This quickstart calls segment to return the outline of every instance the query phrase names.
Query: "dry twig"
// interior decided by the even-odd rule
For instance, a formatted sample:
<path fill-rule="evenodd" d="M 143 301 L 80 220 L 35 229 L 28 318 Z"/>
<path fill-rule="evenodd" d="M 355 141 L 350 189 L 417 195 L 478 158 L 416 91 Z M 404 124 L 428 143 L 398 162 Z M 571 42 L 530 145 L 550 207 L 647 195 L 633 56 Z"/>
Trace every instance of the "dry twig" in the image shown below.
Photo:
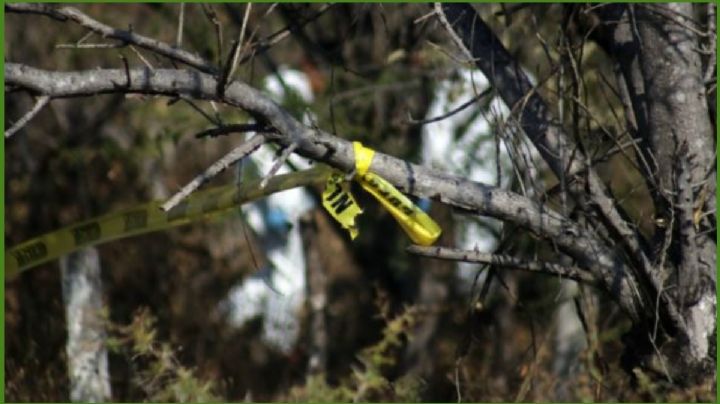
<path fill-rule="evenodd" d="M 5 132 L 5 139 L 9 138 L 21 129 L 51 101 L 51 96 L 44 95 L 39 97 L 32 109 L 29 111 L 10 128 Z"/>
<path fill-rule="evenodd" d="M 470 250 L 466 250 L 444 247 L 427 247 L 416 245 L 411 245 L 405 249 L 411 253 L 431 258 L 464 262 L 481 263 L 511 269 L 517 269 L 532 272 L 537 272 L 588 283 L 592 283 L 596 282 L 595 276 L 588 272 L 576 267 L 569 267 L 558 264 L 536 260 L 535 261 L 525 260 L 511 256 L 488 253 Z"/>
<path fill-rule="evenodd" d="M 237 147 L 208 167 L 204 172 L 197 176 L 180 190 L 165 202 L 161 207 L 163 211 L 168 211 L 178 204 L 203 184 L 216 176 L 234 163 L 249 155 L 266 142 L 265 136 L 259 133 L 241 145 Z"/>

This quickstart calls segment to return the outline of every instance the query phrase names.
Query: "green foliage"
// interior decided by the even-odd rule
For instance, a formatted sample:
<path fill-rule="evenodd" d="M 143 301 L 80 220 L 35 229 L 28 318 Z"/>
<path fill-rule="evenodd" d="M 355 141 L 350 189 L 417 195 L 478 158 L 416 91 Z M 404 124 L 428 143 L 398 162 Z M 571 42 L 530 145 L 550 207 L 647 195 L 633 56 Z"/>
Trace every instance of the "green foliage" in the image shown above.
<path fill-rule="evenodd" d="M 353 401 L 354 391 L 347 386 L 343 385 L 335 387 L 329 385 L 325 379 L 325 375 L 317 374 L 308 377 L 304 386 L 294 387 L 289 394 L 289 401 L 294 402 L 349 402 Z"/>
<path fill-rule="evenodd" d="M 328 384 L 324 375 L 312 375 L 308 377 L 304 385 L 293 388 L 290 393 L 290 401 L 299 402 L 375 402 L 379 401 L 392 402 L 415 402 L 420 400 L 423 386 L 419 378 L 410 374 L 406 374 L 394 380 L 390 375 L 398 364 L 404 352 L 405 343 L 411 335 L 412 330 L 417 323 L 420 315 L 416 307 L 409 307 L 400 314 L 392 318 L 386 318 L 386 323 L 382 333 L 382 338 L 374 344 L 363 349 L 357 357 L 361 365 L 354 367 L 352 375 L 344 379 L 335 387 Z"/>
<path fill-rule="evenodd" d="M 146 400 L 152 402 L 214 402 L 221 401 L 220 397 L 215 394 L 216 387 L 212 381 L 205 381 L 198 378 L 193 370 L 180 364 L 171 346 L 167 343 L 162 343 L 157 340 L 156 319 L 148 309 L 140 309 L 135 315 L 131 323 L 124 326 L 109 324 L 113 334 L 108 340 L 108 346 L 112 351 L 125 356 L 133 364 L 134 374 L 132 380 L 134 386 L 144 392 Z"/>

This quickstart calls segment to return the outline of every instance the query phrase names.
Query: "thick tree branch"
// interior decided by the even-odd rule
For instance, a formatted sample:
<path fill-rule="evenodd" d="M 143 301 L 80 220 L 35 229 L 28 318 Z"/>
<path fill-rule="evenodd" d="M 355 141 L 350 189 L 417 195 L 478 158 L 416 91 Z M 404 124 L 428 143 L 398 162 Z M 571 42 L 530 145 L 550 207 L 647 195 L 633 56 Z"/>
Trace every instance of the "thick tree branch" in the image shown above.
<path fill-rule="evenodd" d="M 688 193 L 693 206 L 700 187 L 684 190 L 680 187 L 695 187 L 697 183 L 709 187 L 708 192 L 715 194 L 716 176 L 707 177 L 708 169 L 715 165 L 713 132 L 706 102 L 701 59 L 696 49 L 699 45 L 697 34 L 683 25 L 678 24 L 672 19 L 657 15 L 657 10 L 662 10 L 667 15 L 688 18 L 693 15 L 692 4 L 688 3 L 654 5 L 637 6 L 637 32 L 641 43 L 654 45 L 646 46 L 638 53 L 639 64 L 645 84 L 647 98 L 648 126 L 647 135 L 652 154 L 658 163 L 659 182 L 676 193 Z M 710 239 L 702 238 L 694 242 L 678 246 L 681 255 L 696 262 L 689 266 L 680 265 L 683 271 L 700 270 L 711 278 L 716 270 L 716 257 L 715 244 Z M 673 170 L 678 160 L 676 152 L 680 149 L 684 150 L 682 161 L 687 166 L 682 170 Z M 674 208 L 676 217 L 685 217 L 684 209 L 693 209 L 681 204 Z M 695 279 L 694 285 L 688 285 L 692 290 L 699 287 L 700 278 L 686 273 L 686 277 Z M 686 225 L 678 219 L 675 224 L 681 227 Z"/>
<path fill-rule="evenodd" d="M 599 22 L 592 36 L 617 63 L 620 68 L 637 121 L 638 135 L 642 137 L 641 153 L 651 166 L 648 188 L 654 197 L 658 225 L 653 239 L 655 268 L 650 272 L 647 281 L 653 288 L 661 307 L 660 315 L 674 325 L 671 331 L 675 339 L 682 342 L 678 359 L 692 366 L 679 368 L 694 368 L 710 357 L 707 334 L 714 330 L 716 250 L 715 239 L 696 236 L 693 209 L 712 209 L 715 200 L 704 200 L 701 195 L 715 195 L 716 174 L 712 123 L 705 96 L 704 72 L 697 50 L 700 42 L 697 33 L 683 24 L 677 24 L 678 18 L 687 19 L 693 15 L 692 3 L 672 3 L 649 7 L 645 5 L 609 5 L 596 10 Z M 670 291 L 662 293 L 669 286 L 673 287 Z"/>
<path fill-rule="evenodd" d="M 637 319 L 642 306 L 638 301 L 637 288 L 618 256 L 572 221 L 549 208 L 520 195 L 487 185 L 448 175 L 377 152 L 370 169 L 383 177 L 403 191 L 421 197 L 430 197 L 456 207 L 518 224 L 543 237 L 553 239 L 555 243 L 578 262 L 579 266 L 589 270 L 598 278 L 632 318 Z M 6 85 L 14 85 L 39 94 L 55 98 L 89 96 L 105 93 L 137 93 L 162 95 L 174 97 L 185 95 L 198 99 L 217 100 L 216 79 L 203 73 L 183 70 L 163 69 L 111 69 L 74 72 L 51 72 L 8 62 L 5 66 Z M 347 172 L 353 171 L 355 165 L 352 143 L 314 128 L 304 126 L 278 105 L 253 88 L 236 80 L 227 89 L 221 101 L 243 109 L 255 116 L 260 117 L 277 130 L 278 134 L 268 133 L 265 137 L 287 148 L 297 141 L 297 153 L 312 159 L 322 161 Z"/>

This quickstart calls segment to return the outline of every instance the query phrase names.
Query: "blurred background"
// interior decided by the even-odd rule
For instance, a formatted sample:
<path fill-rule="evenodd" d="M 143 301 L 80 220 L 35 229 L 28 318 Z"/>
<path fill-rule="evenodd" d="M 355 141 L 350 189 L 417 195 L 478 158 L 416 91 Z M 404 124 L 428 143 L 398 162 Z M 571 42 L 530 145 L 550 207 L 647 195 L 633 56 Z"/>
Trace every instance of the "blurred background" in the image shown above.
<path fill-rule="evenodd" d="M 294 189 L 243 207 L 216 220 L 108 243 L 98 246 L 108 340 L 112 401 L 605 401 L 653 399 L 651 387 L 632 385 L 621 367 L 621 336 L 630 325 L 617 307 L 595 291 L 554 277 L 420 258 L 404 252 L 410 242 L 392 217 L 371 197 L 354 184 L 353 192 L 365 212 L 359 219 L 360 235 L 354 242 L 320 207 L 320 188 Z M 557 183 L 518 130 L 480 72 L 472 70 L 434 17 L 424 18 L 432 9 L 423 4 L 252 4 L 244 37 L 248 44 L 272 44 L 268 49 L 250 46 L 235 76 L 265 92 L 304 122 L 394 156 L 538 198 Z M 170 195 L 245 138 L 242 134 L 196 140 L 194 135 L 214 125 L 197 110 L 225 123 L 245 123 L 250 117 L 224 105 L 152 97 L 101 95 L 92 98 L 55 100 L 5 145 L 5 249 L 25 240 L 92 217 Z M 579 45 L 582 85 L 572 87 L 569 72 L 557 71 L 566 41 L 576 41 L 579 28 L 568 24 L 573 5 L 476 5 L 539 87 L 539 91 L 592 153 L 601 155 L 616 144 L 606 133 L 621 133 L 624 124 L 612 115 L 623 108 L 604 81 L 614 73 L 599 50 L 590 43 Z M 66 350 L 67 332 L 59 266 L 55 261 L 30 270 L 6 285 L 6 398 L 10 401 L 68 401 L 69 391 Z M 215 63 L 226 58 L 242 26 L 248 4 L 194 4 L 82 5 L 77 8 L 102 22 L 184 47 Z M 81 26 L 32 15 L 5 14 L 5 60 L 53 70 L 122 68 L 124 57 L 131 66 L 171 67 L 167 60 L 143 50 L 125 47 L 105 49 L 57 48 L 61 44 L 74 44 L 87 33 Z M 438 244 L 527 257 L 551 257 L 555 246 L 494 220 L 453 210 L 437 202 L 418 201 L 444 229 Z M 650 230 L 651 219 L 641 179 L 621 154 L 612 154 L 599 168 L 643 230 Z M 267 145 L 249 160 L 213 180 L 209 187 L 261 177 L 270 168 L 277 150 Z M 5 95 L 6 121 L 18 120 L 35 102 L 25 93 Z M 580 95 L 591 114 L 572 115 L 568 99 Z M 281 173 L 308 168 L 312 162 L 294 155 Z M 107 42 L 94 34 L 86 42 Z M 452 113 L 474 98 L 476 102 L 456 113 Z M 177 33 L 182 10 L 182 37 Z"/>

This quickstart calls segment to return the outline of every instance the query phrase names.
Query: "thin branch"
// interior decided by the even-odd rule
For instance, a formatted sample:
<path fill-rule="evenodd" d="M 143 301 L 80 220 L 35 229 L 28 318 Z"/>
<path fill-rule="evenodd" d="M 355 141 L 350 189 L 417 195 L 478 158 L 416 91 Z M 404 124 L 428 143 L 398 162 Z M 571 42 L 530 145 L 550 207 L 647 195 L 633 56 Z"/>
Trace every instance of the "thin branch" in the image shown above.
<path fill-rule="evenodd" d="M 227 75 L 226 81 L 231 81 L 236 69 L 238 65 L 238 59 L 240 55 L 243 48 L 243 44 L 247 26 L 248 21 L 252 6 L 252 3 L 247 3 L 237 44 L 234 53 L 232 57 L 231 67 Z"/>
<path fill-rule="evenodd" d="M 630 140 L 630 141 L 620 144 L 616 142 L 616 145 L 610 148 L 600 156 L 595 157 L 590 161 L 589 166 L 592 167 L 607 161 L 616 154 L 622 152 L 624 155 L 624 150 L 633 147 L 637 147 L 637 143 L 641 140 Z M 562 190 L 561 184 L 556 184 L 556 185 L 539 195 L 538 199 L 543 202 L 547 201 L 547 199 L 556 195 Z M 576 184 L 578 177 L 568 179 L 567 186 L 572 186 Z M 579 174 L 584 174 L 584 171 Z"/>
<path fill-rule="evenodd" d="M 595 283 L 598 281 L 588 272 L 576 267 L 569 267 L 554 263 L 536 260 L 524 260 L 513 256 L 488 253 L 470 250 L 466 250 L 444 247 L 428 247 L 416 245 L 412 245 L 406 248 L 406 252 L 431 258 L 455 261 L 486 264 L 509 269 L 517 269 L 527 271 L 552 275 L 587 283 Z"/>
<path fill-rule="evenodd" d="M 421 81 L 415 79 L 401 82 L 382 84 L 374 84 L 343 91 L 331 95 L 330 106 L 334 104 L 348 100 L 355 100 L 359 97 L 367 95 L 372 95 L 378 93 L 395 91 L 408 90 L 420 87 Z"/>
<path fill-rule="evenodd" d="M 154 70 L 154 66 L 133 46 L 129 46 L 129 47 L 138 57 L 146 66 L 152 70 Z"/>
<path fill-rule="evenodd" d="M 183 33 L 184 23 L 184 19 L 185 3 L 181 1 L 180 5 L 180 9 L 178 19 L 178 26 L 175 44 L 176 47 L 179 48 L 182 46 Z"/>
<path fill-rule="evenodd" d="M 241 28 L 238 39 L 234 41 L 230 52 L 224 66 L 217 86 L 217 90 L 219 97 L 222 97 L 228 84 L 232 82 L 232 78 L 238 65 L 238 59 L 244 49 L 244 39 L 248 20 L 251 8 L 251 3 L 247 3 L 244 17 L 241 24 Z"/>
<path fill-rule="evenodd" d="M 463 103 L 457 107 L 450 111 L 444 114 L 431 118 L 427 119 L 417 120 L 409 116 L 407 122 L 410 124 L 416 124 L 421 125 L 441 121 L 450 117 L 462 111 L 475 103 L 479 100 L 491 94 L 495 90 L 491 87 L 489 87 L 481 93 L 476 95 L 469 100 Z"/>
<path fill-rule="evenodd" d="M 274 129 L 263 124 L 255 123 L 250 123 L 246 124 L 237 124 L 225 125 L 203 131 L 195 135 L 196 138 L 212 137 L 211 138 L 230 134 L 233 133 L 261 132 L 268 133 L 278 133 Z"/>
<path fill-rule="evenodd" d="M 519 125 L 536 147 L 540 154 L 558 178 L 571 177 L 586 168 L 586 158 L 553 117 L 548 106 L 536 91 L 516 59 L 505 49 L 500 40 L 471 6 L 466 4 L 436 3 L 435 8 L 442 24 L 460 49 L 475 62 L 496 89 L 505 103 L 513 109 L 520 104 Z M 635 265 L 647 273 L 651 272 L 652 266 L 643 247 L 645 243 L 640 234 L 630 226 L 621 209 L 612 198 L 611 194 L 595 170 L 588 167 L 587 177 L 587 190 L 570 190 L 572 195 L 579 199 L 589 197 L 609 230 L 620 242 Z M 563 153 L 563 145 L 570 148 L 575 153 Z"/>
<path fill-rule="evenodd" d="M 249 155 L 267 141 L 264 135 L 258 134 L 234 149 L 207 168 L 204 172 L 197 176 L 180 190 L 165 202 L 160 208 L 164 211 L 168 211 L 174 207 L 196 190 L 203 184 L 216 176 L 234 163 Z"/>
<path fill-rule="evenodd" d="M 464 60 L 455 55 L 451 53 L 443 47 L 429 40 L 426 40 L 426 43 L 436 50 L 445 55 L 456 63 L 460 65 L 465 66 L 473 62 L 471 60 Z"/>
<path fill-rule="evenodd" d="M 45 95 L 39 97 L 32 109 L 29 111 L 10 128 L 5 132 L 5 138 L 8 139 L 21 129 L 49 103 L 52 97 Z"/>
<path fill-rule="evenodd" d="M 218 126 L 223 126 L 221 121 L 220 122 L 215 118 L 206 113 L 203 109 L 196 105 L 192 98 L 184 94 L 180 94 L 179 98 L 186 102 L 188 105 L 200 114 L 207 120 L 211 123 Z"/>
<path fill-rule="evenodd" d="M 421 22 L 426 20 L 431 17 L 432 17 L 436 14 L 436 10 L 433 9 L 433 10 L 426 14 L 413 20 L 413 24 L 415 25 Z"/>
<path fill-rule="evenodd" d="M 252 58 L 266 51 L 279 42 L 286 38 L 292 33 L 297 31 L 304 26 L 317 19 L 333 6 L 335 4 L 329 3 L 323 5 L 316 13 L 302 20 L 292 23 L 263 39 L 257 41 L 252 44 L 249 52 L 246 52 L 246 55 L 241 58 L 238 64 L 243 64 Z"/>
<path fill-rule="evenodd" d="M 122 48 L 126 46 L 125 44 L 107 43 L 97 43 L 69 44 L 65 43 L 63 44 L 59 44 L 55 45 L 55 49 L 113 49 Z"/>
<path fill-rule="evenodd" d="M 202 9 L 205 15 L 214 27 L 216 36 L 217 48 L 217 57 L 218 65 L 220 65 L 222 60 L 223 41 L 222 30 L 222 25 L 212 5 L 213 4 L 202 3 Z"/>
<path fill-rule="evenodd" d="M 264 177 L 260 183 L 260 187 L 264 188 L 269 180 L 279 169 L 287 160 L 292 152 L 296 150 L 298 146 L 298 142 L 294 142 L 284 149 L 271 168 Z"/>
<path fill-rule="evenodd" d="M 112 27 L 102 23 L 92 18 L 75 8 L 64 6 L 59 7 L 42 4 L 26 3 L 7 3 L 5 7 L 6 12 L 38 14 L 62 21 L 70 20 L 106 38 L 118 40 L 125 44 L 133 44 L 174 60 L 188 65 L 206 73 L 217 73 L 217 68 L 200 57 L 185 50 L 175 48 L 165 43 L 133 32 Z"/>

